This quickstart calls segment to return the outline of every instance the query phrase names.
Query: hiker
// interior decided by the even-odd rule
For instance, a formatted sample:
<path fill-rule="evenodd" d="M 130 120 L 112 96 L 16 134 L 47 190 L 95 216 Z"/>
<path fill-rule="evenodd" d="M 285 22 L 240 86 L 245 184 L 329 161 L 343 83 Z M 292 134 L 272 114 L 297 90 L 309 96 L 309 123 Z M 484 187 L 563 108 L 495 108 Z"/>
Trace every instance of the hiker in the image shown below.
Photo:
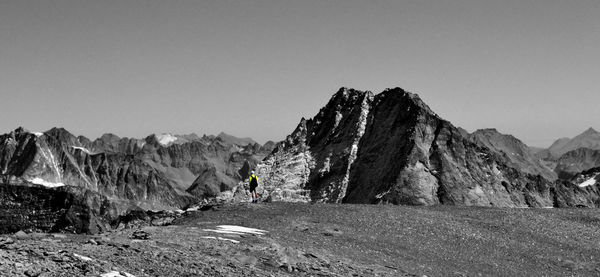
<path fill-rule="evenodd" d="M 254 171 L 251 171 L 251 174 L 249 178 L 250 191 L 252 195 L 252 203 L 257 203 L 258 201 L 258 195 L 256 192 L 256 188 L 258 185 L 258 179 Z"/>

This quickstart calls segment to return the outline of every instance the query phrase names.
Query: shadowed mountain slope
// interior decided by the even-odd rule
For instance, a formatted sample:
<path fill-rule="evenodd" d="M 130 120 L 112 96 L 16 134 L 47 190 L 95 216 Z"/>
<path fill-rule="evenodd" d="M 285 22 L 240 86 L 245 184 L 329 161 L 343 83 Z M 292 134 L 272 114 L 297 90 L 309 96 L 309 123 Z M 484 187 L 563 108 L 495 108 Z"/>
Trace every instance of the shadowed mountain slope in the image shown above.
<path fill-rule="evenodd" d="M 521 141 L 513 136 L 500 133 L 495 129 L 480 129 L 469 135 L 475 142 L 486 147 L 500 155 L 502 155 L 509 160 L 509 165 L 528 174 L 536 175 L 540 175 L 548 180 L 552 181 L 557 179 L 557 176 L 555 172 L 544 164 L 540 159 L 533 154 L 530 148 Z"/>

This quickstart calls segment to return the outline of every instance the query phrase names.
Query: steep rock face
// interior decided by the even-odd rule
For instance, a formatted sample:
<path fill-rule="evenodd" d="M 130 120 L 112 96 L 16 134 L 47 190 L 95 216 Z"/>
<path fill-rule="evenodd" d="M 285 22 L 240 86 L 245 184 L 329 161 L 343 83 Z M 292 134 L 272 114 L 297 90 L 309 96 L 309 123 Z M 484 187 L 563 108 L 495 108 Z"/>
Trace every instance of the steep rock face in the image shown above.
<path fill-rule="evenodd" d="M 537 157 L 533 153 L 530 148 L 518 139 L 511 135 L 506 135 L 499 132 L 495 129 L 481 129 L 468 136 L 477 143 L 486 147 L 500 155 L 502 155 L 509 160 L 509 165 L 526 173 L 534 175 L 540 175 L 548 180 L 553 181 L 557 179 L 557 175 L 552 169 L 548 167 Z"/>
<path fill-rule="evenodd" d="M 292 134 L 274 150 L 274 154 L 263 161 L 259 168 L 258 174 L 263 178 L 264 188 L 269 191 L 275 199 L 306 201 L 310 199 L 316 199 L 329 202 L 341 202 L 346 194 L 349 180 L 350 168 L 356 158 L 360 139 L 364 133 L 368 113 L 373 97 L 371 93 L 342 88 L 336 93 L 328 104 L 311 120 L 303 120 Z"/>
<path fill-rule="evenodd" d="M 439 121 L 437 117 L 429 108 L 419 101 L 415 101 L 416 95 L 409 94 L 399 89 L 385 91 L 375 97 L 374 103 L 369 116 L 366 131 L 359 145 L 358 158 L 355 165 L 352 169 L 350 192 L 344 201 L 355 203 L 372 203 L 378 201 L 394 203 L 419 204 L 428 205 L 440 203 L 437 196 L 438 181 L 430 170 L 429 152 L 434 140 L 439 134 L 438 129 Z"/>
<path fill-rule="evenodd" d="M 499 151 L 475 143 L 456 127 L 439 117 L 416 95 L 398 88 L 389 89 L 373 97 L 371 93 L 342 88 L 312 120 L 302 120 L 294 132 L 258 166 L 265 192 L 275 199 L 306 201 L 429 205 L 440 204 L 518 207 L 530 206 L 537 207 L 557 205 L 557 200 L 561 197 L 569 199 L 560 203 L 575 203 L 579 200 L 568 194 L 565 184 L 554 183 L 544 178 L 523 172 L 511 165 L 511 160 Z"/>
<path fill-rule="evenodd" d="M 8 134 L 0 135 L 0 172 L 2 175 L 13 176 L 21 176 L 27 169 L 34 158 L 36 153 L 35 135 L 24 131 L 21 127 Z"/>

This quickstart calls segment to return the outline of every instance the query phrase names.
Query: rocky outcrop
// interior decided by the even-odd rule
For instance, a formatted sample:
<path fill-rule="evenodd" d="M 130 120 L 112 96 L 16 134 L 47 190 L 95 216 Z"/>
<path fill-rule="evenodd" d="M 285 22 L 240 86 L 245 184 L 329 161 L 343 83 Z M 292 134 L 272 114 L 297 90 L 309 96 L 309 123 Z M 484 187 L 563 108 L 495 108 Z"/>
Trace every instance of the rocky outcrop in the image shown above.
<path fill-rule="evenodd" d="M 0 186 L 0 226 L 0 233 L 13 233 L 20 230 L 31 231 L 53 232 L 62 231 L 93 234 L 105 231 L 110 229 L 110 222 L 116 218 L 120 211 L 120 207 L 100 194 L 82 188 L 72 187 L 47 188 L 31 184 L 11 184 L 5 183 Z"/>
<path fill-rule="evenodd" d="M 465 133 L 437 115 L 416 95 L 398 88 L 386 90 L 378 95 L 350 89 L 342 88 L 336 93 L 325 107 L 312 119 L 302 120 L 298 126 L 258 167 L 258 175 L 262 180 L 264 192 L 276 199 L 303 201 L 361 203 L 380 203 L 426 205 L 444 204 L 512 207 L 541 207 L 558 205 L 557 199 L 570 199 L 561 202 L 570 205 L 579 201 L 574 195 L 581 195 L 580 190 L 567 195 L 570 188 L 578 189 L 567 184 L 553 182 L 537 174 L 545 169 L 533 166 L 523 173 L 518 164 L 505 154 L 504 150 L 512 151 L 522 146 L 513 140 L 511 145 L 490 145 L 492 149 L 483 143 L 474 143 Z"/>

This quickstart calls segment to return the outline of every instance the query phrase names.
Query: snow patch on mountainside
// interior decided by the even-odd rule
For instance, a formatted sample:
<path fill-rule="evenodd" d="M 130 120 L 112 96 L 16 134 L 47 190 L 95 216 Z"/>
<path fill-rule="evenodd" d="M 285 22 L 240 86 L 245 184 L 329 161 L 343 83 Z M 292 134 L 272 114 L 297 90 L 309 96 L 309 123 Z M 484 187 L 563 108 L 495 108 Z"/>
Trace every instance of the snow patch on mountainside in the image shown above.
<path fill-rule="evenodd" d="M 28 180 L 29 182 L 47 187 L 52 188 L 64 186 L 66 185 L 62 183 L 59 183 L 49 182 L 38 177 Z"/>
<path fill-rule="evenodd" d="M 354 140 L 350 149 L 350 152 L 347 169 L 342 181 L 340 189 L 340 194 L 338 197 L 337 202 L 340 203 L 346 195 L 347 190 L 349 181 L 350 171 L 353 164 L 356 159 L 358 152 L 358 145 L 361 139 L 364 134 L 366 129 L 367 119 L 369 112 L 370 107 L 369 102 L 369 97 L 365 97 L 362 102 L 361 107 L 361 112 L 359 118 L 359 123 L 356 135 L 355 134 Z"/>
<path fill-rule="evenodd" d="M 582 183 L 581 183 L 577 186 L 581 187 L 585 187 L 589 186 L 594 185 L 596 184 L 596 180 L 594 176 L 593 178 L 591 178 Z"/>
<path fill-rule="evenodd" d="M 336 111 L 334 126 L 332 129 L 332 132 L 336 132 L 335 131 L 339 125 L 340 121 L 341 121 L 343 116 L 342 115 L 340 111 Z"/>
<path fill-rule="evenodd" d="M 176 141 L 177 139 L 177 137 L 176 137 L 171 134 L 166 133 L 166 134 L 157 135 L 156 137 L 160 145 L 166 146 Z"/>
<path fill-rule="evenodd" d="M 86 148 L 82 147 L 75 146 L 71 146 L 72 148 L 80 150 L 88 154 L 94 154 L 91 151 Z"/>

